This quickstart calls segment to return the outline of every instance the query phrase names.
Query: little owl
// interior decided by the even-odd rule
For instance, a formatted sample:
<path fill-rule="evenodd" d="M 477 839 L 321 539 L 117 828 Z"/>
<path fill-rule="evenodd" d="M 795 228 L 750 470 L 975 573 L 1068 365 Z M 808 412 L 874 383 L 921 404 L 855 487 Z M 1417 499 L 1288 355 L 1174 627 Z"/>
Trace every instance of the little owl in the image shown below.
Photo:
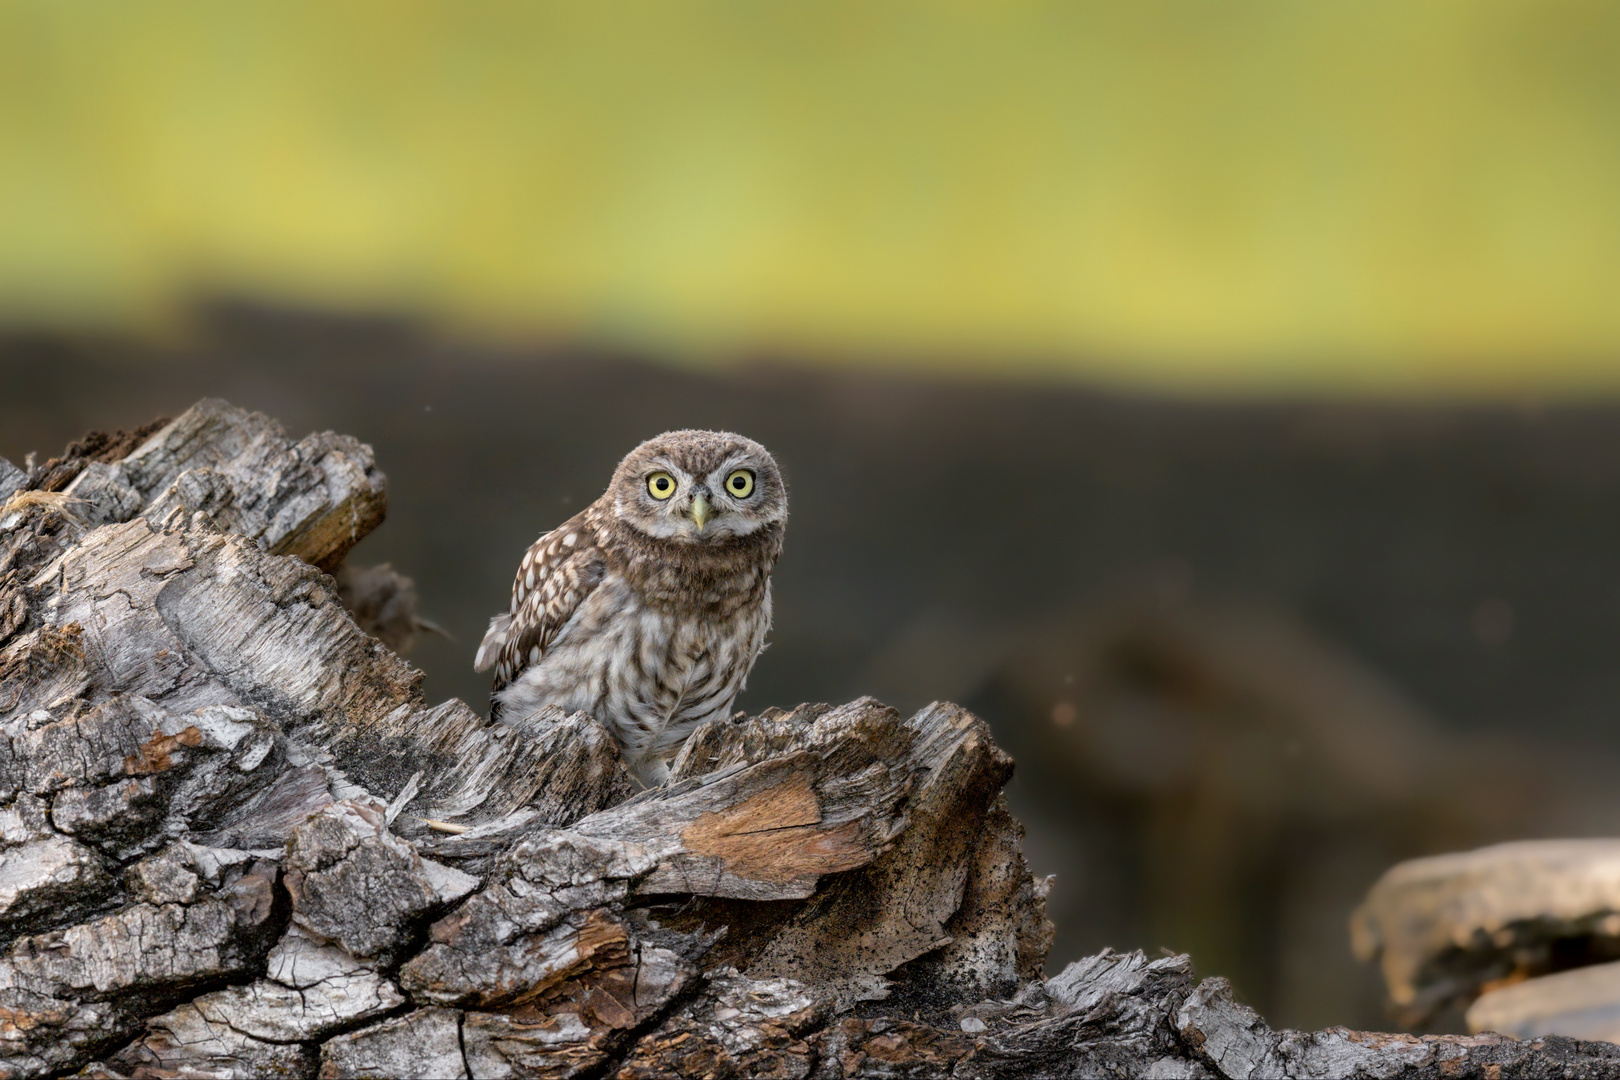
<path fill-rule="evenodd" d="M 787 513 L 786 493 L 777 463 L 761 445 L 736 434 L 692 430 L 667 433 L 639 445 L 620 462 L 604 495 L 528 548 L 516 576 L 509 612 L 493 618 L 475 659 L 475 670 L 495 669 L 493 716 L 515 725 L 547 703 L 590 714 L 615 736 L 632 775 L 649 787 L 668 778 L 668 762 L 694 728 L 711 717 L 726 717 L 765 641 L 771 622 L 770 576 L 781 549 Z"/>

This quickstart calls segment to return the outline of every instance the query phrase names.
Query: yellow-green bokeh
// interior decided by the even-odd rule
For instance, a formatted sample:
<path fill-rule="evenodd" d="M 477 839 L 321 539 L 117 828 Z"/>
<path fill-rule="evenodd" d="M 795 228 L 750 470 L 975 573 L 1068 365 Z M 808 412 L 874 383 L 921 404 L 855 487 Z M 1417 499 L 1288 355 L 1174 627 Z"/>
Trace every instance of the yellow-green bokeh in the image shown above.
<path fill-rule="evenodd" d="M 200 291 L 222 290 L 299 303 L 419 311 L 467 332 L 631 337 L 683 357 L 722 357 L 756 350 L 985 370 L 1051 370 L 1185 388 L 1566 391 L 1620 386 L 1620 5 L 1560 2 L 671 3 L 403 2 L 141 3 L 0 0 L 0 316 L 19 319 L 150 326 Z"/>

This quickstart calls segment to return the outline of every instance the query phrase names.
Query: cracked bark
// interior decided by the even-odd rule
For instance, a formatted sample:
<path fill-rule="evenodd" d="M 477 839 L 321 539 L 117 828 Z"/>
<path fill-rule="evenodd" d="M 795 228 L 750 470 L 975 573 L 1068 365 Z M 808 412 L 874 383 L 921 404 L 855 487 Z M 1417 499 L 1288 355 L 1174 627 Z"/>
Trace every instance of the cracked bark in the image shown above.
<path fill-rule="evenodd" d="M 329 432 L 293 442 L 265 417 L 206 401 L 166 425 L 120 437 L 90 438 L 30 473 L 0 467 L 0 1076 L 778 1076 L 925 1076 L 1614 1075 L 1620 1052 L 1606 1044 L 1272 1031 L 1215 979 L 1194 983 L 1188 959 L 1105 953 L 1041 979 L 1051 928 L 1000 791 L 1013 766 L 976 717 L 944 703 L 907 718 L 869 699 L 717 721 L 694 733 L 664 788 L 636 794 L 606 733 L 586 717 L 549 710 L 522 731 L 490 724 L 459 702 L 425 703 L 418 673 L 352 618 L 329 571 L 383 514 L 384 482 L 366 446 Z M 409 609 L 371 598 L 355 605 L 374 630 L 398 637 Z M 467 830 L 447 836 L 428 819 Z"/>

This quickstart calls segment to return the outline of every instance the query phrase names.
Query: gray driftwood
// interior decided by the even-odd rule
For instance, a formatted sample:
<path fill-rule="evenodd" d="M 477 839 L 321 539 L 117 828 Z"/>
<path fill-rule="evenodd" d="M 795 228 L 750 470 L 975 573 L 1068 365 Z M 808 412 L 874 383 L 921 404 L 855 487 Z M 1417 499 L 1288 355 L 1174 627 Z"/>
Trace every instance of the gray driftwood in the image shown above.
<path fill-rule="evenodd" d="M 417 671 L 355 623 L 326 572 L 383 513 L 383 482 L 366 447 L 330 433 L 292 442 L 270 420 L 207 401 L 157 431 L 88 440 L 40 467 L 0 470 L 10 487 L 0 517 L 0 1076 L 587 1077 L 750 1076 L 1601 1076 L 1620 1072 L 1620 1049 L 1602 1043 L 1272 1031 L 1216 978 L 1195 984 L 1188 958 L 1101 953 L 1043 981 L 1046 882 L 1031 877 L 1000 791 L 1013 766 L 978 718 L 943 703 L 906 718 L 870 699 L 713 722 L 693 735 L 664 788 L 636 793 L 604 731 L 584 717 L 551 711 L 521 730 L 490 724 L 460 702 L 424 703 Z"/>

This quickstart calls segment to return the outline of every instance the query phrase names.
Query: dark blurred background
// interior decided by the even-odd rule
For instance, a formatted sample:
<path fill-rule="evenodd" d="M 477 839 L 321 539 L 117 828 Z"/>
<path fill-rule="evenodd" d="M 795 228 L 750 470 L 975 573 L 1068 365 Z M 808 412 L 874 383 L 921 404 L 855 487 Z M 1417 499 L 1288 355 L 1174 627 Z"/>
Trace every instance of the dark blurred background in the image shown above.
<path fill-rule="evenodd" d="M 0 457 L 49 456 L 89 429 L 129 428 L 213 394 L 278 417 L 294 436 L 330 427 L 370 442 L 389 480 L 389 521 L 352 556 L 414 577 L 425 613 L 453 635 L 416 644 L 429 698 L 485 699 L 469 658 L 527 543 L 598 495 L 625 450 L 667 427 L 730 427 L 765 442 L 785 465 L 794 515 L 777 581 L 777 628 L 743 700 L 748 708 L 874 694 L 906 710 L 946 697 L 984 714 L 1020 765 L 1010 792 L 1060 932 L 1049 969 L 1101 947 L 1186 950 L 1279 1025 L 1386 1027 L 1377 975 L 1350 959 L 1345 920 L 1365 890 L 1394 860 L 1512 838 L 1620 831 L 1620 394 L 1620 15 L 1606 5 L 1130 5 L 509 6 L 469 3 L 103 7 L 21 2 L 0 7 Z"/>

